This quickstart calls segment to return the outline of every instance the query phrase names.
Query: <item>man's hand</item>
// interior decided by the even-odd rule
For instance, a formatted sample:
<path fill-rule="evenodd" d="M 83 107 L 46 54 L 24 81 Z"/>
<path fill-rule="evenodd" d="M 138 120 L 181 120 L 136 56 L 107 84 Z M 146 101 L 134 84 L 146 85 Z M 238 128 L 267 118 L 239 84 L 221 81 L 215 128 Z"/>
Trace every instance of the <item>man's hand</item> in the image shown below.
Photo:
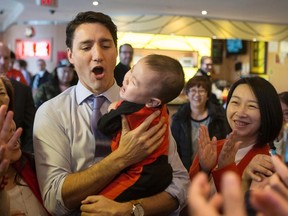
<path fill-rule="evenodd" d="M 125 161 L 126 166 L 134 164 L 141 161 L 157 149 L 162 143 L 164 138 L 164 134 L 167 129 L 167 125 L 163 123 L 165 122 L 164 116 L 158 124 L 148 129 L 153 120 L 160 114 L 160 111 L 156 111 L 149 116 L 143 123 L 133 130 L 130 130 L 126 117 L 122 116 L 122 130 L 120 142 L 118 149 L 116 151 L 126 157 L 122 157 Z"/>
<path fill-rule="evenodd" d="M 252 180 L 257 181 L 261 181 L 262 179 L 260 175 L 256 173 L 259 173 L 266 176 L 271 176 L 275 171 L 274 167 L 271 160 L 271 156 L 262 154 L 255 155 L 243 172 L 242 177 L 243 180 L 247 181 Z"/>
<path fill-rule="evenodd" d="M 118 216 L 127 215 L 131 215 L 132 205 L 131 203 L 119 203 L 100 195 L 96 195 L 94 196 L 90 196 L 86 198 L 86 199 L 82 201 L 81 210 L 81 216 L 90 216 L 94 215 L 109 216 L 115 216 L 120 215 Z"/>

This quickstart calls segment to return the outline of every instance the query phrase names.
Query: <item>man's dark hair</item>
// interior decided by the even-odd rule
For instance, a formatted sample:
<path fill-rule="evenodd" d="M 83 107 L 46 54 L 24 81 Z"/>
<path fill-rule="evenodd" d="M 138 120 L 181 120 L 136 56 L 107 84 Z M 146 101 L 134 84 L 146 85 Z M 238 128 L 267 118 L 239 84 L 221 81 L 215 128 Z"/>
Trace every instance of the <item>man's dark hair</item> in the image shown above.
<path fill-rule="evenodd" d="M 16 59 L 16 55 L 15 54 L 13 51 L 10 51 L 10 59 Z"/>
<path fill-rule="evenodd" d="M 209 56 L 202 56 L 200 60 L 200 64 L 202 65 L 206 59 L 213 59 Z"/>
<path fill-rule="evenodd" d="M 250 88 L 257 99 L 260 112 L 261 120 L 260 129 L 259 127 L 257 143 L 259 146 L 263 146 L 272 141 L 276 139 L 279 134 L 282 127 L 283 117 L 282 110 L 279 98 L 277 92 L 271 83 L 264 79 L 259 77 L 249 77 L 240 79 L 233 84 L 229 91 L 227 99 L 227 106 L 228 106 L 234 91 L 239 85 L 247 84 Z"/>
<path fill-rule="evenodd" d="M 26 68 L 27 66 L 27 61 L 22 59 L 19 59 L 18 61 L 20 68 Z"/>
<path fill-rule="evenodd" d="M 163 104 L 169 102 L 178 96 L 182 90 L 184 86 L 185 81 L 184 72 L 182 67 L 179 61 L 175 59 L 168 56 L 162 55 L 153 54 L 145 57 L 145 63 L 152 71 L 157 72 L 159 76 L 160 88 L 155 91 L 156 97 L 160 99 L 161 100 Z"/>
<path fill-rule="evenodd" d="M 121 50 L 123 46 L 130 46 L 128 47 L 132 48 L 133 51 L 133 48 L 131 44 L 125 43 L 126 44 L 122 44 L 119 48 L 119 53 L 121 53 Z"/>
<path fill-rule="evenodd" d="M 78 13 L 76 17 L 67 25 L 66 30 L 66 46 L 71 49 L 72 49 L 72 47 L 74 36 L 75 31 L 78 26 L 82 24 L 86 24 L 99 23 L 103 25 L 108 29 L 111 34 L 116 47 L 117 47 L 117 27 L 109 16 L 99 12 L 89 11 L 85 12 L 82 12 Z"/>

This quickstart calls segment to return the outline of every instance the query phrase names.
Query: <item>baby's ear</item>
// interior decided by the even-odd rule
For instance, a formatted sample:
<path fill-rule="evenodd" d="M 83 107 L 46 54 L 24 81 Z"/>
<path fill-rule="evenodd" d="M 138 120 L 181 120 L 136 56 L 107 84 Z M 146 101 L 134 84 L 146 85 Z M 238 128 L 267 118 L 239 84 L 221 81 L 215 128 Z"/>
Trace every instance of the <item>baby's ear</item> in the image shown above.
<path fill-rule="evenodd" d="M 148 107 L 156 107 L 161 105 L 162 103 L 163 102 L 159 99 L 157 98 L 152 98 L 149 100 L 150 101 L 145 104 L 147 108 Z"/>
<path fill-rule="evenodd" d="M 111 110 L 116 108 L 117 101 L 112 103 L 111 103 L 108 108 L 108 112 L 112 111 Z"/>

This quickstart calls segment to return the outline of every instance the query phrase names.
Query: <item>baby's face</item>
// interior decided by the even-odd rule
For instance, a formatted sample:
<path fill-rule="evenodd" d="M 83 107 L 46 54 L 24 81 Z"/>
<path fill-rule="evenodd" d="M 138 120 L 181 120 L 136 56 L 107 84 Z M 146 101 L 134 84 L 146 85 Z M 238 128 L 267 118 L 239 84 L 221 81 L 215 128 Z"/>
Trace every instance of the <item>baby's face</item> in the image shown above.
<path fill-rule="evenodd" d="M 145 62 L 145 58 L 144 58 L 140 60 L 136 63 L 136 64 L 131 70 L 127 72 L 124 78 L 123 85 L 120 90 L 120 95 L 123 100 L 125 100 L 136 103 L 140 104 L 144 104 L 149 102 L 149 101 L 153 96 L 153 94 L 156 88 L 155 87 L 160 82 L 157 82 L 157 78 L 156 73 L 149 68 Z"/>

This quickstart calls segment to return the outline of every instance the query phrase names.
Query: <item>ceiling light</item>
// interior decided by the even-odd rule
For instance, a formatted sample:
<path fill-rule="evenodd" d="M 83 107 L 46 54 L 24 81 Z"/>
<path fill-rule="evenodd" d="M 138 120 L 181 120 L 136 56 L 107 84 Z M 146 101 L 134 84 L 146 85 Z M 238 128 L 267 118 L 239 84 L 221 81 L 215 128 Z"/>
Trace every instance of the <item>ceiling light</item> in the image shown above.
<path fill-rule="evenodd" d="M 256 42 L 258 40 L 255 38 L 253 38 L 253 42 Z"/>
<path fill-rule="evenodd" d="M 92 5 L 93 4 L 95 6 L 99 5 L 99 2 L 97 1 L 93 1 Z"/>
<path fill-rule="evenodd" d="M 209 13 L 205 10 L 204 10 L 200 13 L 203 15 L 207 15 Z"/>

